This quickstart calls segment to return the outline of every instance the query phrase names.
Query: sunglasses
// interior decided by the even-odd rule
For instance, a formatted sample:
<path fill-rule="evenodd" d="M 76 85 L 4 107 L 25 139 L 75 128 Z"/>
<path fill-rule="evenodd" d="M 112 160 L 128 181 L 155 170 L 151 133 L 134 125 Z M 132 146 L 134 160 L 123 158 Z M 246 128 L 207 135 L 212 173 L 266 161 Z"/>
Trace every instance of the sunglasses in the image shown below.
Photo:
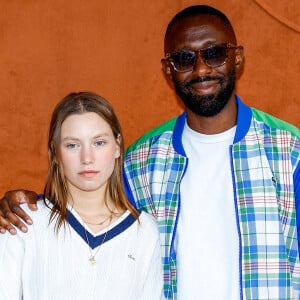
<path fill-rule="evenodd" d="M 166 58 L 172 65 L 175 71 L 180 72 L 185 72 L 192 71 L 197 61 L 197 54 L 199 53 L 203 62 L 209 67 L 213 68 L 218 67 L 224 65 L 228 56 L 228 49 L 235 49 L 238 47 L 228 43 L 225 44 L 220 44 L 197 50 L 182 50 L 166 54 Z"/>

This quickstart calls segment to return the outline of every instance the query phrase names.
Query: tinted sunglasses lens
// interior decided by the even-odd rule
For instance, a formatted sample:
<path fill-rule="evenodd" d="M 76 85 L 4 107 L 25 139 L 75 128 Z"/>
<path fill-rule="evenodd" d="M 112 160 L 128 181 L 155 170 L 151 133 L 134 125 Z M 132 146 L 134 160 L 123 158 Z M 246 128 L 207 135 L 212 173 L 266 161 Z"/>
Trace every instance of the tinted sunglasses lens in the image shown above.
<path fill-rule="evenodd" d="M 217 67 L 222 65 L 225 63 L 227 56 L 227 50 L 226 46 L 225 46 L 219 45 L 221 46 L 216 46 L 205 49 L 202 50 L 203 59 L 208 66 L 213 67 Z"/>
<path fill-rule="evenodd" d="M 170 58 L 173 64 L 174 68 L 178 71 L 188 71 L 193 69 L 195 63 L 196 57 L 196 56 L 195 52 L 191 51 L 181 51 L 173 53 L 170 56 Z"/>

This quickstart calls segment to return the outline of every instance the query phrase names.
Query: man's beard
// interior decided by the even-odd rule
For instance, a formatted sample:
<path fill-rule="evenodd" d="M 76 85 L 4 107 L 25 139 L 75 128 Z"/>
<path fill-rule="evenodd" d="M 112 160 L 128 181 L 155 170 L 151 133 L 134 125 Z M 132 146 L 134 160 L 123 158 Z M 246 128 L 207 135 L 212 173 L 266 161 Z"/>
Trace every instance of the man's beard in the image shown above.
<path fill-rule="evenodd" d="M 174 84 L 176 92 L 182 100 L 186 107 L 196 114 L 200 116 L 211 117 L 217 115 L 225 107 L 229 100 L 235 87 L 236 75 L 234 70 L 229 72 L 227 77 L 213 77 L 207 76 L 203 77 L 199 77 L 189 82 L 184 83 L 174 80 Z M 198 95 L 194 93 L 192 87 L 191 89 L 191 84 L 198 82 L 210 81 L 208 80 L 218 80 L 220 84 L 221 88 L 216 94 L 202 95 Z M 227 78 L 227 82 L 225 85 L 225 79 Z"/>

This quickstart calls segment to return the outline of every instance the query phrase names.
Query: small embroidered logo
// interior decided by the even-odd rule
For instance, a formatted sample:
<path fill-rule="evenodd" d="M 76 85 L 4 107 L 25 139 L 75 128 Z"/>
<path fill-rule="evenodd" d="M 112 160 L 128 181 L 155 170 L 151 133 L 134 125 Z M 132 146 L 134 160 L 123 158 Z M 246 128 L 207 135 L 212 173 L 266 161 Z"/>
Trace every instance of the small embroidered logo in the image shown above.
<path fill-rule="evenodd" d="M 132 254 L 128 254 L 128 258 L 134 261 L 135 261 L 135 256 L 134 258 Z"/>

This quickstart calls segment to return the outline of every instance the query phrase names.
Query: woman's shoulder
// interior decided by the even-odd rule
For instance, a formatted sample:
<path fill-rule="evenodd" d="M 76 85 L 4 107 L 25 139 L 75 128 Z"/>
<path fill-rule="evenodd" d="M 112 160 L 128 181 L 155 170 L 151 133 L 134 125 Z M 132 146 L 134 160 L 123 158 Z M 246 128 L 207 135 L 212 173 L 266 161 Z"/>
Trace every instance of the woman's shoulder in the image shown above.
<path fill-rule="evenodd" d="M 49 213 L 51 212 L 51 203 L 46 200 L 47 201 L 41 200 L 39 200 L 36 205 L 37 206 L 37 210 L 32 210 L 28 207 L 27 203 L 21 204 L 21 208 L 30 216 L 34 223 L 35 220 L 44 219 L 45 217 L 49 217 Z"/>
<path fill-rule="evenodd" d="M 158 233 L 158 230 L 157 221 L 154 216 L 146 212 L 142 211 L 139 217 L 140 223 L 142 226 L 142 227 L 146 228 L 150 231 L 152 231 L 156 233 Z"/>
<path fill-rule="evenodd" d="M 140 214 L 140 218 L 145 220 L 146 221 L 151 223 L 155 223 L 156 225 L 156 218 L 152 215 L 151 214 L 144 211 L 141 211 Z"/>

